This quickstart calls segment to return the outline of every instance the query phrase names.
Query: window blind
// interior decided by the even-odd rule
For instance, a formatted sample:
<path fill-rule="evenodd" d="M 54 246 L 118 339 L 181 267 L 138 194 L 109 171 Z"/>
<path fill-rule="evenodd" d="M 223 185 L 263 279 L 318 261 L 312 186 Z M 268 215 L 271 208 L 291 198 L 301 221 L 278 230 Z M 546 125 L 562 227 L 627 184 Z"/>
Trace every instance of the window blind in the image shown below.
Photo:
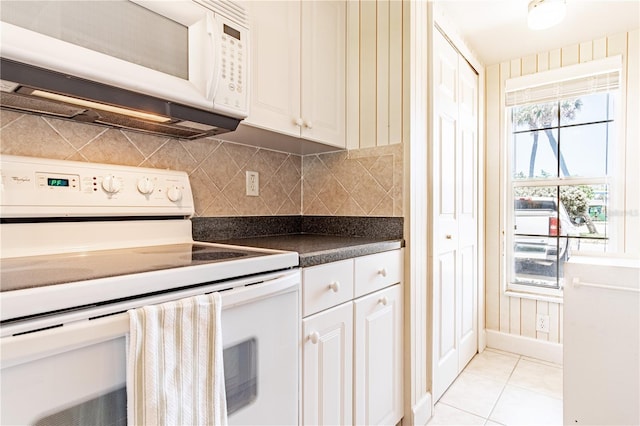
<path fill-rule="evenodd" d="M 515 78 L 506 81 L 505 94 L 505 106 L 509 107 L 519 105 L 550 102 L 563 98 L 575 97 L 586 94 L 615 90 L 620 87 L 622 62 L 622 56 L 616 56 L 601 60 L 584 63 Z"/>

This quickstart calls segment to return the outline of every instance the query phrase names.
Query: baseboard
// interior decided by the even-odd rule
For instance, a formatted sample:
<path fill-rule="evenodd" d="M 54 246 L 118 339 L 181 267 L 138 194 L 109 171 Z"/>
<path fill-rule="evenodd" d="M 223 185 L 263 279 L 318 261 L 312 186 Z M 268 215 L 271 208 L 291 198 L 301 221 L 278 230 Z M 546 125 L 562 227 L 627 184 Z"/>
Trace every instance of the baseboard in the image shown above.
<path fill-rule="evenodd" d="M 493 330 L 486 330 L 486 343 L 487 347 L 514 353 L 558 364 L 563 364 L 563 345 L 558 343 L 554 343 L 501 332 Z"/>
<path fill-rule="evenodd" d="M 426 393 L 412 408 L 412 415 L 413 419 L 411 424 L 415 426 L 419 425 L 424 426 L 431 419 L 432 415 L 432 398 L 431 393 Z"/>

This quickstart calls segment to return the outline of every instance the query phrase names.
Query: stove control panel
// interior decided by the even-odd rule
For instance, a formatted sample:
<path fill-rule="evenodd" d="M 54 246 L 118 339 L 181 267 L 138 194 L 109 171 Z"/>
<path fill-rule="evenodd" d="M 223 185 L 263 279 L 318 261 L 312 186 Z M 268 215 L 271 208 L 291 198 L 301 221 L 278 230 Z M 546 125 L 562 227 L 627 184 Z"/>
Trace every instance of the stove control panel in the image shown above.
<path fill-rule="evenodd" d="M 114 165 L 2 155 L 0 159 L 0 216 L 6 218 L 17 217 L 144 216 L 192 216 L 194 212 L 194 203 L 188 176 L 185 172 L 148 168 Z"/>

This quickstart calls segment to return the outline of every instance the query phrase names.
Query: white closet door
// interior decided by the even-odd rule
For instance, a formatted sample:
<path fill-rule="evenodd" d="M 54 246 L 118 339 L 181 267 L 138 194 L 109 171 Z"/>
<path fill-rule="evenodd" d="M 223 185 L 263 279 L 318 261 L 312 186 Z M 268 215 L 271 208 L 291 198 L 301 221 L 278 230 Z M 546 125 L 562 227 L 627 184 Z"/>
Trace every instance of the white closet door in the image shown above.
<path fill-rule="evenodd" d="M 431 157 L 433 221 L 431 225 L 432 242 L 433 322 L 433 399 L 438 400 L 477 350 L 477 180 L 477 76 L 468 64 L 438 31 L 434 31 L 433 79 L 433 140 Z"/>
<path fill-rule="evenodd" d="M 477 212 L 478 200 L 477 190 L 478 186 L 478 75 L 464 59 L 459 55 L 459 100 L 458 105 L 459 141 L 459 173 L 457 177 L 459 199 L 458 208 L 458 227 L 459 305 L 459 373 L 477 352 L 478 332 L 477 319 L 478 263 L 478 216 Z"/>

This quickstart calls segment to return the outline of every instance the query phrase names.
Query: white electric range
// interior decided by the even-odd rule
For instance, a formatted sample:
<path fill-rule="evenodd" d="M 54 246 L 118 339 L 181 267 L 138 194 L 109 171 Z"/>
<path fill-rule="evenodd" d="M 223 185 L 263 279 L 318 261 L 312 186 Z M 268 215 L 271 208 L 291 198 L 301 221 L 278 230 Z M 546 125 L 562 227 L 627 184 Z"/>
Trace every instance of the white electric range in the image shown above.
<path fill-rule="evenodd" d="M 125 343 L 128 326 L 128 309 L 216 291 L 222 292 L 222 322 L 229 424 L 294 424 L 298 422 L 299 304 L 300 277 L 297 253 L 192 241 L 190 217 L 194 214 L 194 201 L 186 172 L 11 156 L 1 156 L 0 209 L 0 386 L 12 392 L 3 392 L 0 401 L 0 424 L 126 424 Z"/>

